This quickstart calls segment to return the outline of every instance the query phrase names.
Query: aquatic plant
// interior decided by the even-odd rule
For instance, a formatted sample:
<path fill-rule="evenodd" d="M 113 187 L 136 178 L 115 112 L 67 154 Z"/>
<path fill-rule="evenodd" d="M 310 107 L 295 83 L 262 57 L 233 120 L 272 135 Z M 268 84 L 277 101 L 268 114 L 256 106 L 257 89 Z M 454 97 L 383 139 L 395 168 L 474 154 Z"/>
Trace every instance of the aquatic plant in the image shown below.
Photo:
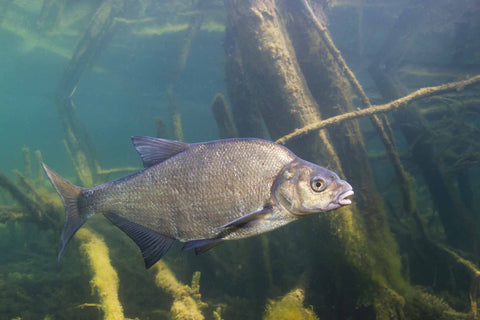
<path fill-rule="evenodd" d="M 195 272 L 192 279 L 192 283 L 190 286 L 181 284 L 176 278 L 172 272 L 163 261 L 159 261 L 154 267 L 155 272 L 156 270 L 155 282 L 157 285 L 171 295 L 174 299 L 170 312 L 171 312 L 171 320 L 201 320 L 206 319 L 202 313 L 202 309 L 206 308 L 207 304 L 201 301 L 201 295 L 199 291 L 200 287 L 199 283 L 200 279 L 200 272 Z"/>
<path fill-rule="evenodd" d="M 273 300 L 269 302 L 264 313 L 263 320 L 288 320 L 292 319 L 303 320 L 320 320 L 315 314 L 312 308 L 304 308 L 304 302 L 305 294 L 303 289 L 294 289 L 283 297 L 277 300 Z"/>

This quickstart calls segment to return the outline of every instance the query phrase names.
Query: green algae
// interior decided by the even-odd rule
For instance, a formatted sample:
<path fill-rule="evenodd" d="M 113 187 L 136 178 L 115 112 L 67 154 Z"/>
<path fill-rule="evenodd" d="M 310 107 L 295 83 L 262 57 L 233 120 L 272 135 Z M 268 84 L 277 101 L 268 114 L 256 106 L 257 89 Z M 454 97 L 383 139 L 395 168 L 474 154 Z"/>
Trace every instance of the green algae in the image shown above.
<path fill-rule="evenodd" d="M 206 308 L 207 304 L 202 302 L 201 298 L 199 280 L 200 282 L 200 273 L 198 272 L 194 273 L 192 280 L 192 284 L 190 286 L 181 284 L 167 265 L 163 261 L 159 261 L 154 267 L 156 272 L 155 281 L 157 285 L 173 297 L 174 300 L 170 310 L 172 320 L 204 320 L 205 318 L 201 310 Z"/>
<path fill-rule="evenodd" d="M 86 256 L 93 275 L 90 284 L 93 290 L 98 294 L 102 311 L 103 311 L 105 320 L 124 320 L 123 309 L 118 297 L 118 291 L 119 281 L 117 273 L 111 264 L 109 256 L 109 251 L 103 239 L 87 229 L 82 229 L 77 232 L 76 236 L 81 242 L 80 249 Z"/>
<path fill-rule="evenodd" d="M 312 307 L 307 308 L 304 306 L 304 302 L 305 294 L 303 289 L 294 289 L 283 297 L 277 300 L 273 300 L 269 302 L 264 313 L 263 320 L 290 320 L 294 319 L 299 320 L 320 320 L 315 314 Z"/>

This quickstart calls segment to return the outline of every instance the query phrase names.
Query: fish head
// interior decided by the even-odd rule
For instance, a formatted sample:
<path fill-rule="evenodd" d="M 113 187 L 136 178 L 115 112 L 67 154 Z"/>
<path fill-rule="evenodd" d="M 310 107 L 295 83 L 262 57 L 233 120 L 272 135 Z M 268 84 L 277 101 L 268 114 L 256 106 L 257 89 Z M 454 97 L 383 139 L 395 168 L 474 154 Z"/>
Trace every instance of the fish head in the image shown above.
<path fill-rule="evenodd" d="M 272 191 L 274 202 L 279 206 L 294 215 L 301 216 L 308 215 L 313 213 L 329 211 L 344 206 L 351 204 L 349 197 L 354 194 L 352 187 L 349 183 L 339 178 L 337 174 L 327 169 L 309 162 L 300 159 L 296 159 L 284 168 L 277 178 L 273 186 Z"/>

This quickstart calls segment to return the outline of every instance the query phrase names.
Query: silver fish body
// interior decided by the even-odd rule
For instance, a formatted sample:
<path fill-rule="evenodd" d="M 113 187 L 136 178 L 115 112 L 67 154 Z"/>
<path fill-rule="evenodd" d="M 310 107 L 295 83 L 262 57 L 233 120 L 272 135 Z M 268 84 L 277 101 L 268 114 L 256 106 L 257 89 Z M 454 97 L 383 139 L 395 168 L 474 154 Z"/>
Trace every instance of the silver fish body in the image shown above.
<path fill-rule="evenodd" d="M 348 197 L 353 194 L 351 186 L 329 170 L 303 160 L 281 145 L 259 139 L 232 139 L 190 144 L 148 137 L 132 137 L 133 143 L 144 161 L 145 169 L 113 181 L 88 189 L 84 189 L 71 185 L 44 165 L 49 178 L 64 202 L 66 211 L 66 220 L 60 243 L 59 257 L 76 230 L 93 214 L 102 213 L 134 240 L 142 251 L 147 268 L 153 265 L 170 247 L 174 240 L 186 242 L 184 249 L 195 249 L 196 253 L 205 251 L 225 241 L 253 236 L 275 229 L 311 213 L 331 210 L 350 203 Z"/>

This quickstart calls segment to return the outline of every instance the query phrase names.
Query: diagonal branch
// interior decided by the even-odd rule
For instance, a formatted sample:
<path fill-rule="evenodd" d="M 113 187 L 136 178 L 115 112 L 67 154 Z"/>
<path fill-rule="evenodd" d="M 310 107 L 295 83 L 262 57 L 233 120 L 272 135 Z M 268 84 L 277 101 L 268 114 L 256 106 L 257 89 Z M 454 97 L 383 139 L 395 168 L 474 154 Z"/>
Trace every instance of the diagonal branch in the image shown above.
<path fill-rule="evenodd" d="M 319 121 L 297 129 L 275 141 L 280 144 L 285 144 L 286 142 L 307 134 L 313 131 L 327 128 L 340 123 L 344 121 L 372 115 L 379 113 L 383 113 L 398 109 L 407 105 L 413 101 L 432 96 L 454 91 L 460 92 L 465 88 L 477 84 L 480 80 L 480 75 L 477 75 L 466 80 L 444 84 L 439 86 L 429 87 L 422 88 L 406 96 L 383 105 L 376 105 L 366 109 L 358 110 L 340 115 L 329 118 L 325 120 Z"/>
<path fill-rule="evenodd" d="M 371 121 L 373 126 L 379 135 L 386 150 L 387 156 L 394 169 L 396 175 L 398 179 L 402 195 L 404 207 L 408 213 L 415 214 L 415 199 L 412 187 L 412 183 L 413 179 L 409 177 L 401 162 L 396 148 L 392 129 L 385 115 L 371 115 Z M 316 16 L 306 0 L 301 0 L 303 5 L 311 19 L 319 34 L 325 43 L 330 53 L 334 58 L 348 80 L 356 94 L 362 102 L 363 108 L 368 108 L 372 107 L 371 103 L 369 99 L 354 74 L 348 66 L 330 36 L 327 29 Z"/>

